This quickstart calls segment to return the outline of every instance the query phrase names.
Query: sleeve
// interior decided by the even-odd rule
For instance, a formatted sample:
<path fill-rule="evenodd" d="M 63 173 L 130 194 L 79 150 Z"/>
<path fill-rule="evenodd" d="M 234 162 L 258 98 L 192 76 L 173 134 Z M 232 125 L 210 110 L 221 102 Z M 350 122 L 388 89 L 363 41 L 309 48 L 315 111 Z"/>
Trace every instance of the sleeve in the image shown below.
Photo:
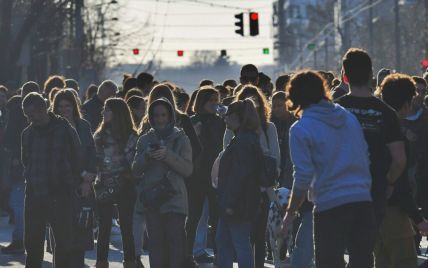
<path fill-rule="evenodd" d="M 301 195 L 305 194 L 308 190 L 313 179 L 314 173 L 314 166 L 311 155 L 311 141 L 309 136 L 305 130 L 295 125 L 290 130 L 290 150 L 291 158 L 293 163 L 294 173 L 293 172 L 294 180 L 292 190 L 293 194 Z"/>
<path fill-rule="evenodd" d="M 69 139 L 67 139 L 68 149 L 70 154 L 70 159 L 69 159 L 73 169 L 73 173 L 75 174 L 76 178 L 80 178 L 81 165 L 80 162 L 80 153 L 81 143 L 78 135 L 75 129 L 67 122 L 65 125 L 66 125 L 66 129 Z"/>
<path fill-rule="evenodd" d="M 144 147 L 145 141 L 147 137 L 147 133 L 139 138 L 137 143 L 135 156 L 131 166 L 132 171 L 135 176 L 141 176 L 148 163 L 150 160 L 147 156 L 147 151 Z"/>
<path fill-rule="evenodd" d="M 192 156 L 193 160 L 197 158 L 201 152 L 202 150 L 202 148 L 199 139 L 196 134 L 195 130 L 191 122 L 190 118 L 186 117 L 183 117 L 183 128 L 190 141 L 192 150 Z"/>
<path fill-rule="evenodd" d="M 95 145 L 93 137 L 91 133 L 91 129 L 89 125 L 89 123 L 88 123 L 86 124 L 85 125 L 85 131 L 84 136 L 85 134 L 85 140 L 87 140 L 86 148 L 85 149 L 85 153 L 87 154 L 85 157 L 87 161 L 84 164 L 84 170 L 91 173 L 96 173 L 97 158 L 96 153 Z"/>
<path fill-rule="evenodd" d="M 179 138 L 181 143 L 179 154 L 169 149 L 167 152 L 166 158 L 164 160 L 167 165 L 174 171 L 184 177 L 188 177 L 192 174 L 193 170 L 192 159 L 192 150 L 189 138 L 185 135 Z"/>
<path fill-rule="evenodd" d="M 228 129 L 227 128 L 224 134 L 223 141 L 223 149 L 225 150 L 230 143 L 234 136 L 234 134 L 232 130 Z"/>
<path fill-rule="evenodd" d="M 280 169 L 281 161 L 281 156 L 279 143 L 278 138 L 277 130 L 274 124 L 270 122 L 268 131 L 269 139 L 269 145 L 271 156 L 275 158 L 277 161 L 276 160 L 277 165 L 277 169 Z"/>
<path fill-rule="evenodd" d="M 94 137 L 94 141 L 96 153 L 96 155 L 97 171 L 99 171 L 100 170 L 103 164 L 104 158 L 104 153 L 102 143 L 102 138 L 100 133 L 95 133 L 93 137 Z"/>
<path fill-rule="evenodd" d="M 24 168 L 24 169 L 28 167 L 29 149 L 28 146 L 29 146 L 28 137 L 28 129 L 26 129 L 22 132 L 21 137 L 21 162 Z"/>
<path fill-rule="evenodd" d="M 402 134 L 398 117 L 394 111 L 393 112 L 392 108 L 388 108 L 388 112 L 385 112 L 384 117 L 384 126 L 385 140 L 386 144 L 391 144 L 391 143 L 404 140 L 403 134 Z"/>

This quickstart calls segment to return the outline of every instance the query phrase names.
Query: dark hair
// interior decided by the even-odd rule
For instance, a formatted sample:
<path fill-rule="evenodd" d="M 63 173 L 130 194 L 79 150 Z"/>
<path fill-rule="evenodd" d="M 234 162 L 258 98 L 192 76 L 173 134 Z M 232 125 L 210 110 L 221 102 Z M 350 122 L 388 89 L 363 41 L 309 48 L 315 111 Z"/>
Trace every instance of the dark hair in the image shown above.
<path fill-rule="evenodd" d="M 425 86 L 427 86 L 428 83 L 427 82 L 423 77 L 415 76 L 412 77 L 412 78 L 416 84 L 421 84 Z"/>
<path fill-rule="evenodd" d="M 228 88 L 229 87 L 226 87 L 222 85 L 218 84 L 220 85 L 216 85 L 215 88 L 219 93 L 219 94 L 223 94 L 226 95 L 227 98 L 230 94 L 230 92 Z"/>
<path fill-rule="evenodd" d="M 40 88 L 38 84 L 36 82 L 32 81 L 27 81 L 22 87 L 21 95 L 25 97 L 28 94 L 32 92 L 40 92 Z"/>
<path fill-rule="evenodd" d="M 75 95 L 72 91 L 72 89 L 63 89 L 58 91 L 53 100 L 50 110 L 54 113 L 59 115 L 58 108 L 60 102 L 64 100 L 70 102 L 73 108 L 73 115 L 75 120 L 82 118 L 81 112 L 79 107 L 79 103 Z"/>
<path fill-rule="evenodd" d="M 287 84 L 290 79 L 290 76 L 286 74 L 282 75 L 281 75 L 276 79 L 275 84 L 275 90 L 277 91 L 281 91 L 285 92 L 285 88 Z"/>
<path fill-rule="evenodd" d="M 254 105 L 253 101 L 249 99 L 242 100 L 237 100 L 232 103 L 228 108 L 226 115 L 231 116 L 229 115 L 235 114 L 238 116 L 240 124 L 240 129 L 254 131 L 258 130 L 260 127 L 260 119 Z"/>
<path fill-rule="evenodd" d="M 232 79 L 227 79 L 229 80 L 225 80 L 223 83 L 224 88 L 225 87 L 229 87 L 228 86 L 232 88 L 235 88 L 237 86 L 237 82 L 236 81 Z"/>
<path fill-rule="evenodd" d="M 247 64 L 242 67 L 240 73 L 240 80 L 241 84 L 248 84 L 257 85 L 259 77 L 259 73 L 257 68 L 255 65 L 251 64 Z"/>
<path fill-rule="evenodd" d="M 272 103 L 275 100 L 279 100 L 286 101 L 287 99 L 286 93 L 283 91 L 278 91 L 274 93 L 272 97 Z"/>
<path fill-rule="evenodd" d="M 332 82 L 332 87 L 336 87 L 340 85 L 341 81 L 339 79 L 335 78 Z"/>
<path fill-rule="evenodd" d="M 137 87 L 143 90 L 147 90 L 148 89 L 147 87 L 151 86 L 153 82 L 154 78 L 153 75 L 152 75 L 148 73 L 142 72 L 137 77 Z"/>
<path fill-rule="evenodd" d="M 214 82 L 212 80 L 204 79 L 206 80 L 202 80 L 199 85 L 200 88 L 206 86 L 214 86 Z"/>
<path fill-rule="evenodd" d="M 257 110 L 259 117 L 261 125 L 263 129 L 267 129 L 267 124 L 269 120 L 270 116 L 270 108 L 265 96 L 260 90 L 260 89 L 253 85 L 247 84 L 248 85 L 244 85 L 235 98 L 235 100 L 242 100 L 253 97 L 256 97 L 260 105 Z"/>
<path fill-rule="evenodd" d="M 104 118 L 95 133 L 96 134 L 104 135 L 109 128 L 113 137 L 119 144 L 123 148 L 125 147 L 131 134 L 136 134 L 136 130 L 130 109 L 124 100 L 120 98 L 110 98 L 105 101 L 104 107 L 108 107 L 112 112 L 113 116 L 111 122 L 105 123 Z"/>
<path fill-rule="evenodd" d="M 85 100 L 87 100 L 91 98 L 96 94 L 97 94 L 98 87 L 94 84 L 90 84 L 92 85 L 89 85 L 85 92 Z"/>
<path fill-rule="evenodd" d="M 187 107 L 188 102 L 190 101 L 190 96 L 185 92 L 174 91 L 174 93 L 178 108 L 184 110 L 181 112 L 185 112 L 185 111 Z M 183 104 L 186 104 L 186 106 L 183 107 Z"/>
<path fill-rule="evenodd" d="M 51 76 L 45 81 L 44 86 L 44 93 L 47 95 L 49 95 L 50 91 L 54 88 L 56 87 L 60 89 L 62 89 L 66 86 L 64 76 L 54 75 L 52 76 Z"/>
<path fill-rule="evenodd" d="M 123 86 L 123 90 L 122 90 L 125 95 L 128 94 L 126 93 L 132 89 L 137 87 L 137 79 L 132 77 L 130 77 L 125 80 L 124 81 Z"/>
<path fill-rule="evenodd" d="M 197 94 L 195 102 L 193 107 L 193 111 L 197 114 L 207 113 L 205 112 L 204 106 L 210 99 L 214 94 L 218 98 L 219 98 L 219 94 L 217 90 L 214 88 L 209 86 L 205 86 L 200 89 Z"/>
<path fill-rule="evenodd" d="M 139 96 L 143 97 L 143 95 L 142 91 L 138 88 L 134 88 L 128 91 L 127 92 L 124 99 L 125 99 L 126 103 L 129 99 L 130 98 L 134 96 Z"/>
<path fill-rule="evenodd" d="M 41 94 L 36 92 L 31 92 L 23 99 L 22 106 L 22 107 L 25 112 L 25 109 L 31 106 L 34 106 L 39 109 L 47 109 L 47 104 L 45 100 Z"/>
<path fill-rule="evenodd" d="M 131 110 L 135 109 L 139 109 L 138 108 L 143 102 L 146 106 L 146 102 L 145 99 L 141 96 L 131 96 L 127 101 L 127 105 L 130 107 L 132 116 L 135 124 L 140 123 L 136 117 L 135 116 L 133 111 Z"/>
<path fill-rule="evenodd" d="M 372 77 L 372 62 L 367 52 L 361 49 L 354 48 L 350 48 L 346 53 L 343 58 L 342 63 L 344 70 L 350 84 L 350 85 L 361 86 L 367 85 L 371 81 Z"/>
<path fill-rule="evenodd" d="M 380 93 L 383 100 L 394 109 L 398 112 L 406 102 L 411 102 L 413 97 L 416 95 L 416 90 L 415 83 L 411 77 L 407 75 L 398 73 L 393 73 L 395 74 L 388 75 L 383 81 L 380 87 Z"/>
<path fill-rule="evenodd" d="M 77 92 L 79 92 L 79 86 L 77 81 L 73 79 L 66 79 L 65 82 L 65 87 L 67 88 L 71 88 L 75 90 Z"/>
<path fill-rule="evenodd" d="M 322 100 L 331 100 L 330 92 L 328 88 L 326 80 L 320 75 L 314 71 L 304 70 L 299 72 L 292 76 L 290 81 L 287 86 L 286 91 L 288 95 L 288 106 L 290 111 L 294 111 L 295 116 L 299 116 L 300 112 L 305 109 L 310 105 L 319 103 Z"/>
<path fill-rule="evenodd" d="M 62 89 L 56 87 L 52 89 L 51 89 L 49 94 L 48 97 L 49 103 L 52 104 L 56 94 Z"/>
<path fill-rule="evenodd" d="M 194 104 L 197 96 L 197 94 L 199 90 L 195 90 L 191 95 L 190 100 L 186 109 L 186 114 L 189 115 L 189 116 L 194 114 L 193 109 Z"/>

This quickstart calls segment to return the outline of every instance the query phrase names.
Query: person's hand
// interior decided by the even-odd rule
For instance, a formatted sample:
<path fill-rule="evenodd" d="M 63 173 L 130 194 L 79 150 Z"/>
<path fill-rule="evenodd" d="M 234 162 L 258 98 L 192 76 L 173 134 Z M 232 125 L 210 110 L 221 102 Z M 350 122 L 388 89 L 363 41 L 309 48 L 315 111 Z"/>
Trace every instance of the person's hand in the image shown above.
<path fill-rule="evenodd" d="M 92 190 L 92 186 L 91 182 L 87 181 L 85 181 L 80 185 L 81 193 L 82 197 L 87 197 L 91 194 Z"/>
<path fill-rule="evenodd" d="M 150 157 L 156 160 L 160 160 L 158 161 L 165 159 L 165 158 L 167 154 L 167 148 L 165 146 L 161 146 L 159 149 L 154 151 L 150 152 Z"/>
<path fill-rule="evenodd" d="M 424 219 L 422 222 L 417 225 L 418 230 L 422 236 L 427 236 L 428 234 L 428 221 Z"/>
<path fill-rule="evenodd" d="M 295 214 L 293 213 L 291 214 L 287 212 L 284 218 L 283 219 L 282 230 L 282 234 L 285 236 L 289 235 L 288 234 L 288 229 L 291 224 L 292 224 L 295 219 Z"/>

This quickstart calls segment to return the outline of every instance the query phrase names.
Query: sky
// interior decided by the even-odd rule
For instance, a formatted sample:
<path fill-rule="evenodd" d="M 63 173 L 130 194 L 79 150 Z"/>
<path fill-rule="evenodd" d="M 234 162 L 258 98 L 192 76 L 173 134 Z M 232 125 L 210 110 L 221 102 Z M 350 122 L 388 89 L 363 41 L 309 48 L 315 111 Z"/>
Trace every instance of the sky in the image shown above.
<path fill-rule="evenodd" d="M 117 0 L 120 4 L 118 26 L 123 36 L 117 49 L 118 61 L 123 64 L 135 64 L 152 60 L 161 61 L 163 66 L 183 66 L 189 64 L 191 57 L 195 50 L 212 50 L 220 55 L 220 50 L 225 49 L 232 60 L 241 64 L 251 62 L 258 65 L 273 64 L 272 48 L 273 44 L 271 27 L 272 7 L 272 0 Z M 233 25 L 236 21 L 234 15 L 242 12 L 247 13 L 251 10 L 259 13 L 260 35 L 255 37 L 246 36 L 242 37 L 234 32 L 237 26 Z M 135 56 L 132 51 L 135 47 L 140 49 L 140 55 Z M 262 48 L 270 48 L 270 55 L 264 55 Z M 178 57 L 176 50 L 184 50 L 184 57 Z M 245 24 L 244 29 L 248 32 L 248 17 L 244 17 Z"/>

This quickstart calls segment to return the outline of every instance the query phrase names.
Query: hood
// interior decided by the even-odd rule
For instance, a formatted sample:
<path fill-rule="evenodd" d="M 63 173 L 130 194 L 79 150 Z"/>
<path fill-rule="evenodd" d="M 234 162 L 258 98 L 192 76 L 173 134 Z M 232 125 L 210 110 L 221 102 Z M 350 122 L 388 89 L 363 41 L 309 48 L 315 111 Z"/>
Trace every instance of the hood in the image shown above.
<path fill-rule="evenodd" d="M 338 128 L 344 125 L 346 121 L 347 112 L 344 108 L 337 104 L 334 104 L 328 101 L 322 100 L 318 104 L 314 104 L 310 106 L 306 109 L 303 112 L 302 118 L 311 118 L 322 122 L 332 127 Z"/>
<path fill-rule="evenodd" d="M 165 98 L 161 98 L 156 100 L 149 106 L 148 110 L 149 122 L 156 135 L 161 139 L 165 139 L 170 135 L 173 133 L 174 128 L 176 120 L 175 115 L 175 110 L 172 104 Z M 167 126 L 163 129 L 159 129 L 155 124 L 153 118 L 154 107 L 159 104 L 162 104 L 168 107 L 168 111 L 170 115 L 171 120 Z"/>

